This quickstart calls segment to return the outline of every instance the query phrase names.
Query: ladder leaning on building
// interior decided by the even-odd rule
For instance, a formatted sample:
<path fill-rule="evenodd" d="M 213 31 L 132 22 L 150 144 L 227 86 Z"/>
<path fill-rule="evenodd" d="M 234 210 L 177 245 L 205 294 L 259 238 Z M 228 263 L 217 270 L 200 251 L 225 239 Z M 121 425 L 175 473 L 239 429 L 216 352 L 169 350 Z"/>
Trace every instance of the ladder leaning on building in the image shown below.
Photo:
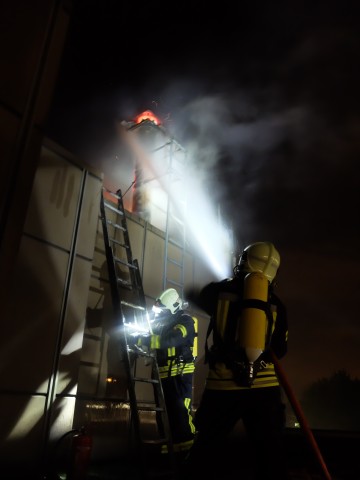
<path fill-rule="evenodd" d="M 149 477 L 151 471 L 147 467 L 146 462 L 147 454 L 151 452 L 154 446 L 167 446 L 168 460 L 167 465 L 172 478 L 175 474 L 175 466 L 171 434 L 161 382 L 155 353 L 136 349 L 132 346 L 130 331 L 127 327 L 127 323 L 134 327 L 151 331 L 151 326 L 148 318 L 144 293 L 137 260 L 133 260 L 122 195 L 120 189 L 115 193 L 104 188 L 101 197 L 100 211 L 104 240 L 114 318 L 114 322 L 120 331 L 119 340 L 119 348 L 121 352 L 127 379 L 127 387 L 130 416 L 129 446 L 134 452 L 140 453 L 144 476 Z M 147 411 L 155 416 L 158 433 L 157 438 L 148 440 L 144 434 L 145 428 L 142 422 L 143 416 Z M 144 362 L 147 368 L 141 370 L 147 375 L 138 376 L 137 371 L 139 362 Z M 144 399 L 143 384 L 147 393 L 151 392 L 151 398 Z M 119 268 L 128 272 L 125 278 L 119 275 Z M 116 202 L 110 201 L 104 198 L 104 190 L 107 197 L 112 197 Z M 125 323 L 125 314 L 132 321 Z M 149 383 L 153 388 L 146 389 Z M 119 254 L 121 250 L 126 253 Z"/>

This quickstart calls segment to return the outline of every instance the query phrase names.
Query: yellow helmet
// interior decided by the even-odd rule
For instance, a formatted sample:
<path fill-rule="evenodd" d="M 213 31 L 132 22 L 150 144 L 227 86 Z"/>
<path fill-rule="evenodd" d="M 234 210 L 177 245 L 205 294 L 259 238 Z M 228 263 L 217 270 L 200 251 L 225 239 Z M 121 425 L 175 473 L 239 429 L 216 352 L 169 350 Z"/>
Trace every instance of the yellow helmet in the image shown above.
<path fill-rule="evenodd" d="M 256 242 L 245 247 L 234 270 L 234 275 L 236 276 L 240 274 L 240 272 L 244 272 L 248 273 L 257 272 L 263 273 L 264 275 L 269 281 L 271 283 L 275 277 L 280 264 L 280 256 L 274 245 L 270 242 Z"/>
<path fill-rule="evenodd" d="M 182 301 L 177 291 L 173 288 L 169 288 L 162 293 L 156 300 L 153 310 L 158 309 L 163 312 L 169 310 L 173 314 L 177 313 L 182 307 Z"/>

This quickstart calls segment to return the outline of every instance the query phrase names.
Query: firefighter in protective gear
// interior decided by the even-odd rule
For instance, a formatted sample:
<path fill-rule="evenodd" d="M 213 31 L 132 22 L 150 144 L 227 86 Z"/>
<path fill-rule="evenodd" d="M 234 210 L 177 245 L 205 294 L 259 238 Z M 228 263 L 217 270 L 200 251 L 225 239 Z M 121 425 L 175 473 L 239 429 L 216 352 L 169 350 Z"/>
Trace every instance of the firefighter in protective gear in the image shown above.
<path fill-rule="evenodd" d="M 288 479 L 283 454 L 282 434 L 285 426 L 285 407 L 282 400 L 281 390 L 272 359 L 273 354 L 280 359 L 287 353 L 287 340 L 288 332 L 286 308 L 274 291 L 274 282 L 280 263 L 280 255 L 271 242 L 257 242 L 245 247 L 234 270 L 234 276 L 205 286 L 200 292 L 192 291 L 187 292 L 187 298 L 211 316 L 205 346 L 205 360 L 208 364 L 209 368 L 204 391 L 194 419 L 197 432 L 197 437 L 186 461 L 186 467 L 190 473 L 205 462 L 207 457 L 216 458 L 214 447 L 227 437 L 237 422 L 241 419 L 253 447 L 255 479 Z M 254 342 L 256 348 L 247 348 L 246 342 Z M 248 351 L 257 353 L 249 362 Z M 208 349 L 208 338 L 212 332 L 212 345 Z M 249 365 L 252 361 L 253 368 L 249 377 Z M 261 334 L 256 330 L 257 326 L 261 329 Z M 257 345 L 262 336 L 263 340 Z"/>
<path fill-rule="evenodd" d="M 183 310 L 183 303 L 177 291 L 173 288 L 168 288 L 156 299 L 153 309 L 155 317 L 152 323 L 152 334 L 143 340 L 151 349 L 156 351 L 157 360 L 171 431 L 174 452 L 180 460 L 188 451 L 192 445 L 195 433 L 195 429 L 192 417 L 192 398 L 193 376 L 195 369 L 197 343 L 197 319 L 192 317 Z M 167 453 L 165 448 L 162 453 Z"/>

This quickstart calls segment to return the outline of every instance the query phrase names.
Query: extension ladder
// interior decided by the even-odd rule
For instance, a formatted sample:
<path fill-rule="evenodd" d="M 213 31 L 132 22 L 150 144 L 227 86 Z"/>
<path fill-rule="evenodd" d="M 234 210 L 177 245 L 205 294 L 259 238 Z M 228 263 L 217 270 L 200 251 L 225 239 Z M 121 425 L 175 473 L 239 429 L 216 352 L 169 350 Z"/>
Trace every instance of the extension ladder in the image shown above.
<path fill-rule="evenodd" d="M 155 353 L 147 351 L 132 344 L 130 327 L 143 328 L 151 332 L 151 326 L 147 315 L 146 302 L 141 277 L 137 260 L 132 258 L 132 253 L 122 195 L 120 189 L 115 193 L 103 188 L 101 196 L 100 211 L 111 294 L 113 313 L 121 332 L 119 339 L 127 380 L 127 387 L 130 412 L 130 442 L 135 444 L 135 451 L 140 452 L 144 476 L 148 478 L 152 474 L 148 463 L 149 455 L 156 449 L 166 448 L 167 456 L 166 469 L 163 473 L 170 479 L 175 478 L 176 471 L 170 427 Z M 149 414 L 155 417 L 157 433 L 157 438 L 146 438 L 146 418 Z M 149 396 L 144 400 L 144 394 Z M 159 478 L 159 471 L 155 477 Z"/>

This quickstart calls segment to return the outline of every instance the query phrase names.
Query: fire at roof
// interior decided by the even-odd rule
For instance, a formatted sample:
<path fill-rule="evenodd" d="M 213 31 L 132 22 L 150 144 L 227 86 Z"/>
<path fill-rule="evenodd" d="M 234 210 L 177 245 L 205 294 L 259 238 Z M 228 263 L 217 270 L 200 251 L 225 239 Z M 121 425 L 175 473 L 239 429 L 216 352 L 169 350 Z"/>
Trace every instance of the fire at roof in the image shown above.
<path fill-rule="evenodd" d="M 150 110 L 147 110 L 143 112 L 136 116 L 134 120 L 136 124 L 140 124 L 143 121 L 147 120 L 151 121 L 156 125 L 161 125 L 161 122 L 159 118 Z"/>

